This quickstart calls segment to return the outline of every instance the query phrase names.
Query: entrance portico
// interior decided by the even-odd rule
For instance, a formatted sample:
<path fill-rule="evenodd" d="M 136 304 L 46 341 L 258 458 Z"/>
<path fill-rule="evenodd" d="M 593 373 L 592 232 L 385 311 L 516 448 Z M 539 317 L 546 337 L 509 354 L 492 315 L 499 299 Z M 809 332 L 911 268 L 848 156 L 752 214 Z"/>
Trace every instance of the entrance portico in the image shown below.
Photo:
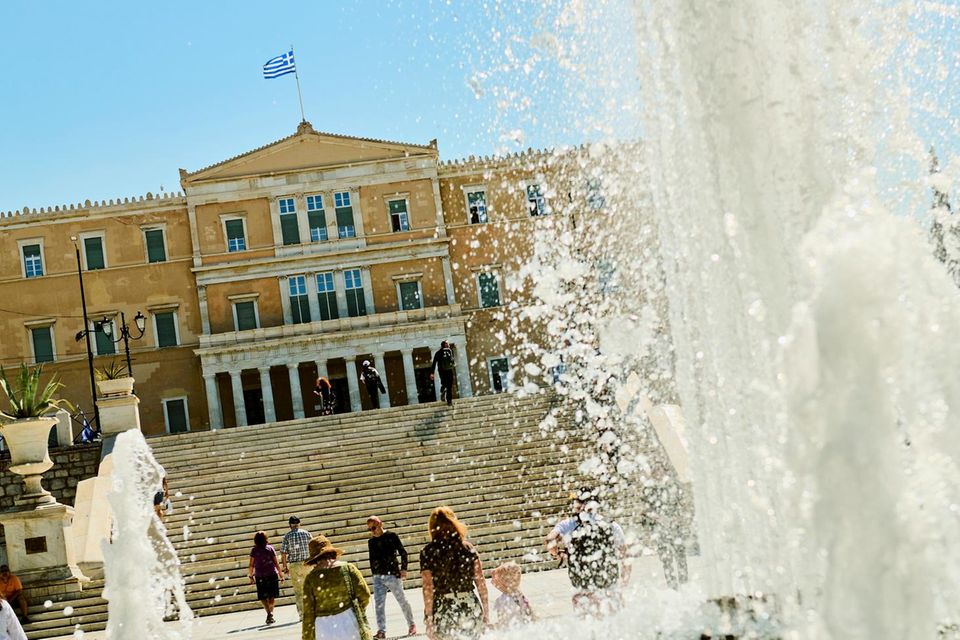
<path fill-rule="evenodd" d="M 379 370 L 388 393 L 381 397 L 381 406 L 418 403 L 420 398 L 440 397 L 424 391 L 423 384 L 417 385 L 417 370 L 424 371 L 442 340 L 449 340 L 457 357 L 457 382 L 460 397 L 472 396 L 466 349 L 465 318 L 456 304 L 448 307 L 430 307 L 412 312 L 376 314 L 364 317 L 203 336 L 198 350 L 208 391 L 208 403 L 211 428 L 220 428 L 231 422 L 239 427 L 249 424 L 251 415 L 260 416 L 266 422 L 315 415 L 311 383 L 319 374 L 329 378 L 347 396 L 340 399 L 340 410 L 360 411 L 366 404 L 359 379 L 359 363 L 367 359 Z M 330 323 L 363 325 L 330 331 Z M 248 406 L 250 402 L 262 402 L 262 406 Z"/>

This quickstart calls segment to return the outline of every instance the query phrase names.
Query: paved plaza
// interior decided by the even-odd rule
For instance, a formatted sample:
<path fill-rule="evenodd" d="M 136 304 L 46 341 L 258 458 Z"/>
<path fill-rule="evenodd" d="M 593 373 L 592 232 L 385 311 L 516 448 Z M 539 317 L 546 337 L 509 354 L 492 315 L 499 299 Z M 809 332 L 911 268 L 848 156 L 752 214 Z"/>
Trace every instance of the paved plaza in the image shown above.
<path fill-rule="evenodd" d="M 194 622 L 193 640 L 233 639 L 238 640 L 274 640 L 300 638 L 300 627 L 295 606 L 277 607 L 275 614 L 277 622 L 269 627 L 263 624 L 265 615 L 261 609 L 199 618 Z M 570 599 L 571 589 L 565 570 L 552 570 L 525 574 L 523 578 L 522 589 L 540 619 L 548 620 L 573 615 Z M 666 589 L 660 564 L 656 556 L 645 556 L 634 562 L 631 585 L 644 587 L 648 589 Z M 387 597 L 387 628 L 389 637 L 395 637 L 405 631 L 406 625 L 398 605 L 391 595 Z M 422 589 L 416 588 L 406 592 L 422 637 L 424 637 Z M 102 640 L 106 638 L 106 632 L 91 632 L 82 635 L 83 640 Z M 500 593 L 487 580 L 491 604 Z M 369 621 L 376 626 L 372 599 L 367 611 Z M 698 558 L 691 557 L 691 578 L 695 580 Z M 60 636 L 64 640 L 78 636 Z M 289 589 L 289 583 L 285 583 L 284 589 Z"/>

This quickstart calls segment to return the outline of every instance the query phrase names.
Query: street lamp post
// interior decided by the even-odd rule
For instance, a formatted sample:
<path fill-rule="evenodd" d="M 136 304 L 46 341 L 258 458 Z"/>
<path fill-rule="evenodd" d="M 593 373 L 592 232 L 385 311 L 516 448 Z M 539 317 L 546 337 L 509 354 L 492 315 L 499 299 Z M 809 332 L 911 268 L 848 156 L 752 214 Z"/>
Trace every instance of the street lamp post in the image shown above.
<path fill-rule="evenodd" d="M 85 299 L 85 293 L 82 272 L 80 251 L 76 235 L 70 238 L 74 243 L 79 281 L 84 328 L 83 331 L 78 333 L 76 338 L 78 342 L 82 337 L 86 336 L 86 346 L 91 392 L 94 415 L 94 420 L 99 430 L 100 426 L 100 419 L 94 370 L 92 346 L 90 337 L 89 324 Z"/>
<path fill-rule="evenodd" d="M 134 318 L 136 327 L 139 332 L 137 336 L 133 336 L 130 329 L 125 320 L 125 314 L 121 312 L 121 321 L 119 329 L 120 337 L 113 342 L 123 341 L 128 374 L 129 376 L 133 377 L 131 359 L 129 347 L 129 340 L 139 340 L 145 335 L 146 319 L 144 315 L 138 310 Z M 104 332 L 107 337 L 112 339 L 112 325 L 104 324 Z"/>

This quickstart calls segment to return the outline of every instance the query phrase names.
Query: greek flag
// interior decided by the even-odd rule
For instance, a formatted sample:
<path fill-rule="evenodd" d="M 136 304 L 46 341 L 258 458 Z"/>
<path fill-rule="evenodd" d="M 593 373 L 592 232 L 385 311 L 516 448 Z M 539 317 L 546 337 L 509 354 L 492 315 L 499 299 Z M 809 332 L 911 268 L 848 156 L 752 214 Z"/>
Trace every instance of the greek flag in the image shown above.
<path fill-rule="evenodd" d="M 296 70 L 293 50 L 291 49 L 288 53 L 282 54 L 267 61 L 263 66 L 263 75 L 265 79 L 271 79 L 295 72 Z"/>

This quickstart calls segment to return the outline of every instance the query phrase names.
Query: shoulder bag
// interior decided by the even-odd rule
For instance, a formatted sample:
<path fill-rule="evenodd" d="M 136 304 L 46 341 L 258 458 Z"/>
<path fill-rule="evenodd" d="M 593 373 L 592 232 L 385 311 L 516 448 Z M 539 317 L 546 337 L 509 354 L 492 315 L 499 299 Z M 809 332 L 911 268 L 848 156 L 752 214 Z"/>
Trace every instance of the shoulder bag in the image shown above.
<path fill-rule="evenodd" d="M 372 634 L 367 619 L 365 609 L 361 607 L 356 595 L 352 578 L 347 564 L 342 564 L 340 567 L 341 574 L 347 586 L 353 611 L 357 619 L 360 632 L 360 640 L 372 640 Z"/>

